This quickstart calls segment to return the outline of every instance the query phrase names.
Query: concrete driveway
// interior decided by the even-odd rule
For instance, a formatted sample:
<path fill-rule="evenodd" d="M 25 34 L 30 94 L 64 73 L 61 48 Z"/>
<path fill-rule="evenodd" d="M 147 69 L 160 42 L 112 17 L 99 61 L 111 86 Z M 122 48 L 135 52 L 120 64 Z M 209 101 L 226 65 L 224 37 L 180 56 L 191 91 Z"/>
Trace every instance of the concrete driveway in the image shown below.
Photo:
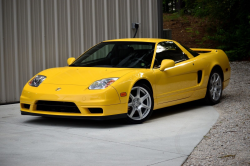
<path fill-rule="evenodd" d="M 161 166 L 180 166 L 216 121 L 219 115 L 217 111 L 211 106 L 205 106 L 196 101 L 155 111 L 151 118 L 143 124 L 135 125 L 131 125 L 125 124 L 119 120 L 105 121 L 92 121 L 68 119 L 54 119 L 31 116 L 20 116 L 19 104 L 4 105 L 0 105 L 0 166 L 14 166 L 55 165 L 66 166 L 70 165 L 103 166 L 118 166 L 127 165 L 144 166 L 148 165 Z"/>

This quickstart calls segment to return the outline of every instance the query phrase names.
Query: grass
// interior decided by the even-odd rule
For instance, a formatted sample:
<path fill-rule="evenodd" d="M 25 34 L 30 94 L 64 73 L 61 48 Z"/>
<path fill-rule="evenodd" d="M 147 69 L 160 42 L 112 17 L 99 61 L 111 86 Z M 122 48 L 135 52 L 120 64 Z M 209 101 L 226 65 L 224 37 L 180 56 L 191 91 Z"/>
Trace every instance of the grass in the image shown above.
<path fill-rule="evenodd" d="M 182 16 L 177 12 L 175 13 L 174 13 L 170 15 L 165 15 L 163 18 L 164 21 L 176 20 L 180 18 Z"/>

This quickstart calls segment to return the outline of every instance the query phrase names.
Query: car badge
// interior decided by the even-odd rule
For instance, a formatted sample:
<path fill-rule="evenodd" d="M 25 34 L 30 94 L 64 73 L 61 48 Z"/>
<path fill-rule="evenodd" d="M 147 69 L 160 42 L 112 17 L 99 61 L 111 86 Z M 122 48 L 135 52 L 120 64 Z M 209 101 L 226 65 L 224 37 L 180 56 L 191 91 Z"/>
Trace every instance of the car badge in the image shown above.
<path fill-rule="evenodd" d="M 55 90 L 56 91 L 60 91 L 62 89 L 60 87 Z"/>

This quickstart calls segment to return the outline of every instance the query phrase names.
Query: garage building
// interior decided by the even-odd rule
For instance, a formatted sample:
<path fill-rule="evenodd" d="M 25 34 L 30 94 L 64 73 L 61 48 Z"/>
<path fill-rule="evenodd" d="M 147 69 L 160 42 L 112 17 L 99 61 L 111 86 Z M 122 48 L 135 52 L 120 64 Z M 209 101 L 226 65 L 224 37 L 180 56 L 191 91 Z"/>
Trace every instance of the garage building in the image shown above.
<path fill-rule="evenodd" d="M 0 0 L 0 104 L 18 102 L 22 89 L 26 82 L 36 74 L 41 71 L 49 68 L 67 66 L 66 60 L 70 57 L 77 57 L 92 46 L 104 40 L 120 38 L 130 38 L 134 36 L 135 30 L 132 26 L 132 23 L 139 23 L 139 28 L 136 37 L 145 38 L 161 38 L 162 34 L 162 0 Z"/>

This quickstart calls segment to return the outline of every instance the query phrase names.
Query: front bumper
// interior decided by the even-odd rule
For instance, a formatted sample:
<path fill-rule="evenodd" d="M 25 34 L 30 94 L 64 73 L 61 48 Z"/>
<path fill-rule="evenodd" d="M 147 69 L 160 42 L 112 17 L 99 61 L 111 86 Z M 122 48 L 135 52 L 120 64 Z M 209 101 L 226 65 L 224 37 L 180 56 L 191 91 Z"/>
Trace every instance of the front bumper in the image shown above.
<path fill-rule="evenodd" d="M 50 116 L 68 118 L 94 119 L 111 119 L 125 117 L 128 109 L 127 103 L 121 103 L 120 98 L 116 90 L 111 86 L 105 89 L 101 90 L 88 90 L 85 86 L 65 85 L 60 85 L 61 91 L 55 91 L 58 87 L 58 85 L 48 84 L 39 86 L 38 88 L 27 85 L 24 88 L 20 98 L 20 106 L 21 114 L 24 115 Z M 37 109 L 37 102 L 42 100 L 45 101 L 68 102 L 76 103 L 75 104 L 79 110 L 79 113 L 69 112 L 59 112 L 55 111 L 41 110 Z M 89 110 L 91 108 L 100 108 L 103 110 L 102 113 L 94 113 Z"/>

